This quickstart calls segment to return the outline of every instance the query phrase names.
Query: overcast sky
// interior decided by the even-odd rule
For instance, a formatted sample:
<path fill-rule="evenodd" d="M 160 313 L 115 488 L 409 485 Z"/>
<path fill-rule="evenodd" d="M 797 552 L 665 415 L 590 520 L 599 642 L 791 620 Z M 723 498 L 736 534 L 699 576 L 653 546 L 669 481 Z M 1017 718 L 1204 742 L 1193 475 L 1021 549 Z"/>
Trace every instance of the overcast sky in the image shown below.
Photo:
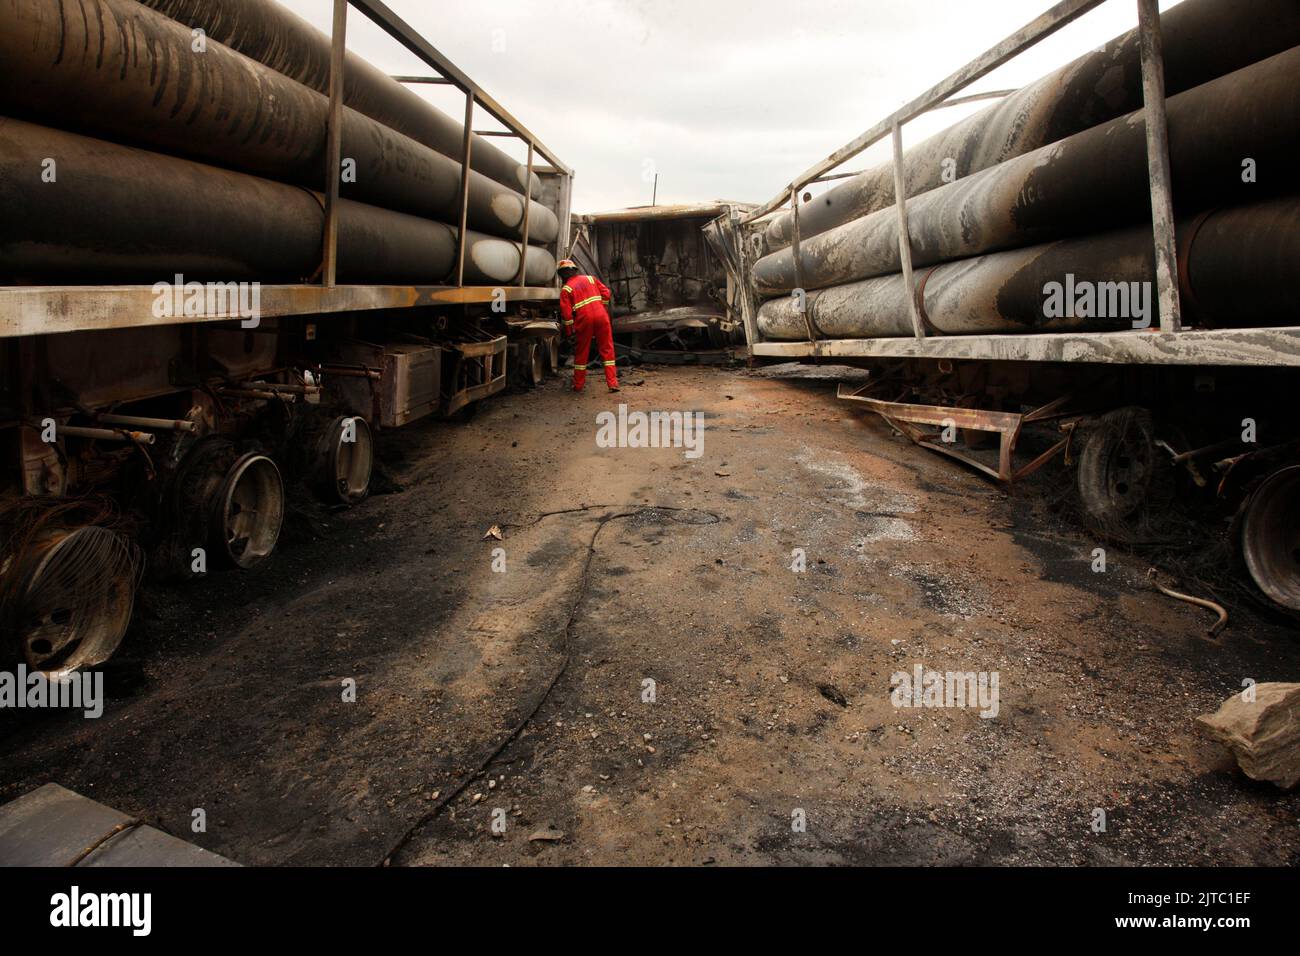
<path fill-rule="evenodd" d="M 659 203 L 719 199 L 765 201 L 801 172 L 1047 9 L 1052 0 L 552 0 L 388 0 L 388 4 L 536 135 L 576 172 L 573 210 L 589 212 L 650 202 L 654 170 L 659 173 Z M 968 92 L 1021 86 L 1136 25 L 1136 2 L 1111 0 L 971 87 Z M 355 10 L 350 10 L 348 47 L 391 73 L 428 74 L 428 69 Z M 905 143 L 918 141 L 979 107 L 942 110 L 905 126 Z M 280 0 L 327 33 L 332 0 Z M 465 99 L 452 89 L 412 87 L 459 118 Z M 888 157 L 887 140 L 841 168 L 855 170 Z M 510 140 L 492 141 L 523 158 Z M 485 116 L 477 128 L 500 128 Z"/>

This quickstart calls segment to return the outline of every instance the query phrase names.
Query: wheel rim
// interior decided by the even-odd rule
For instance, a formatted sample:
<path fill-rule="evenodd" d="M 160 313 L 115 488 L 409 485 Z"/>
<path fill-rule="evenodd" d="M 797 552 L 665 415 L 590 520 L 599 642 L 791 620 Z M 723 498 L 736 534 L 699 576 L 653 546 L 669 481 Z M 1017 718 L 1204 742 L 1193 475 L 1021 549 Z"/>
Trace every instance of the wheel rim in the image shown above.
<path fill-rule="evenodd" d="M 1273 472 L 1255 491 L 1247 503 L 1241 533 L 1242 552 L 1248 571 L 1256 584 L 1265 595 L 1278 604 L 1291 610 L 1300 611 L 1300 466 L 1289 466 Z"/>
<path fill-rule="evenodd" d="M 226 554 L 237 567 L 250 568 L 267 558 L 273 552 L 282 525 L 284 508 L 283 486 L 279 471 L 272 460 L 263 455 L 250 453 L 237 460 L 226 475 L 220 499 L 219 526 Z"/>
<path fill-rule="evenodd" d="M 1127 432 L 1110 447 L 1105 466 L 1105 488 L 1116 514 L 1127 517 L 1140 505 L 1151 477 L 1152 465 L 1150 450 L 1140 435 L 1135 438 L 1131 432 Z"/>
<path fill-rule="evenodd" d="M 341 502 L 350 503 L 360 500 L 367 494 L 373 467 L 373 440 L 368 424 L 361 417 L 339 418 L 332 428 L 333 487 Z M 350 435 L 352 440 L 346 440 Z"/>
<path fill-rule="evenodd" d="M 1085 509 L 1090 516 L 1108 526 L 1124 524 L 1142 512 L 1156 478 L 1158 465 L 1152 425 L 1144 413 L 1124 408 L 1101 417 L 1086 439 L 1080 456 L 1078 482 Z"/>
<path fill-rule="evenodd" d="M 23 593 L 19 642 L 27 666 L 56 677 L 105 662 L 114 654 L 129 626 L 139 571 L 138 551 L 122 536 L 105 528 L 89 526 L 52 535 L 32 572 Z"/>
<path fill-rule="evenodd" d="M 531 344 L 529 350 L 530 366 L 530 384 L 536 386 L 542 382 L 544 375 L 544 370 L 542 353 L 542 349 L 536 344 Z"/>

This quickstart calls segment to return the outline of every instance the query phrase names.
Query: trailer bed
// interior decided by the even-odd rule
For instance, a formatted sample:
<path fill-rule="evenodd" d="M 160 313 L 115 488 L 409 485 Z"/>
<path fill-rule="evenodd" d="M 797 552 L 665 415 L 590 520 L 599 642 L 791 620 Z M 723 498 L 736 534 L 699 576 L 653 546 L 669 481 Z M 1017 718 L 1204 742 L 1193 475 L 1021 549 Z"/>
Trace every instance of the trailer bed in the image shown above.
<path fill-rule="evenodd" d="M 152 306 L 159 293 L 150 285 L 119 286 L 37 286 L 0 289 L 0 338 L 183 324 L 198 324 L 239 320 L 238 314 L 217 312 L 203 315 L 154 316 Z M 503 300 L 508 303 L 558 301 L 559 290 L 555 287 L 410 285 L 346 285 L 268 284 L 260 286 L 260 317 L 280 317 L 428 306 L 482 304 Z"/>
<path fill-rule="evenodd" d="M 1160 331 L 1048 333 L 1015 335 L 954 336 L 757 342 L 750 348 L 755 357 L 784 358 L 898 359 L 903 358 L 1199 366 L 1300 366 L 1300 327 L 1217 330 L 1186 330 L 1174 333 Z"/>

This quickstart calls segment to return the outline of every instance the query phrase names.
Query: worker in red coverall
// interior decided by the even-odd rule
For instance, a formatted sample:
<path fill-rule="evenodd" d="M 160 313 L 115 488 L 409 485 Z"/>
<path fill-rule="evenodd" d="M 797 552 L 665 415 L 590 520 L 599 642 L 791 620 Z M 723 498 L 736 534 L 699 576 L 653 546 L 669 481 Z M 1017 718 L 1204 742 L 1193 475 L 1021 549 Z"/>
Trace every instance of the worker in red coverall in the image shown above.
<path fill-rule="evenodd" d="M 580 274 L 573 260 L 564 259 L 558 265 L 558 272 L 563 284 L 560 301 L 565 336 L 576 335 L 573 387 L 575 392 L 582 392 L 585 386 L 590 348 L 593 336 L 604 368 L 605 379 L 610 392 L 619 392 L 610 318 L 606 308 L 612 298 L 610 289 L 593 276 Z"/>

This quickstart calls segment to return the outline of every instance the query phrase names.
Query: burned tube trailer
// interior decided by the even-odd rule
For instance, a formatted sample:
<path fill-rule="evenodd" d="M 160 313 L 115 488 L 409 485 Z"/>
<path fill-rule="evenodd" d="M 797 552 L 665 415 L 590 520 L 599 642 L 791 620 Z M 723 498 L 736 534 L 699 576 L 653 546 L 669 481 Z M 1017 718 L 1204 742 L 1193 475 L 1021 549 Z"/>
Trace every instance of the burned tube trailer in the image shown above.
<path fill-rule="evenodd" d="M 132 0 L 0 0 L 5 73 L 0 82 L 0 349 L 0 658 L 54 675 L 100 664 L 115 651 L 128 629 L 141 577 L 180 581 L 223 570 L 246 574 L 272 557 L 291 496 L 313 496 L 334 508 L 364 500 L 371 486 L 375 433 L 433 415 L 451 415 L 510 386 L 531 387 L 556 370 L 559 322 L 555 261 L 568 250 L 572 172 L 536 136 L 427 43 L 420 57 L 474 102 L 488 107 L 518 141 L 524 161 L 477 140 L 462 191 L 462 128 L 362 60 L 347 57 L 347 108 L 339 101 L 339 140 L 328 138 L 331 41 L 268 0 L 139 4 Z M 190 25 L 207 30 L 205 56 L 189 55 Z M 383 11 L 380 23 L 395 36 L 418 36 L 394 15 Z M 356 179 L 345 176 L 344 156 L 356 160 Z M 326 183 L 325 168 L 339 169 L 339 183 Z"/>
<path fill-rule="evenodd" d="M 1300 20 L 1293 5 L 1191 0 L 1157 16 L 1142 15 L 1137 30 L 905 152 L 905 123 L 952 98 L 1004 60 L 1003 46 L 993 48 L 800 175 L 741 222 L 735 273 L 751 360 L 833 363 L 870 369 L 866 384 L 841 388 L 840 398 L 879 416 L 901 435 L 1009 486 L 1050 465 L 1071 469 L 1078 514 L 1101 539 L 1158 547 L 1196 535 L 1220 569 L 1235 567 L 1248 594 L 1300 618 L 1300 437 L 1290 411 L 1300 384 L 1300 301 L 1292 274 L 1300 251 L 1300 202 L 1287 174 L 1300 134 Z M 799 195 L 876 141 L 893 138 L 894 160 L 801 203 Z M 1058 6 L 1021 31 L 1031 45 L 1079 14 Z M 961 153 L 957 178 L 933 179 L 935 149 Z M 1005 140 L 999 131 L 1020 117 L 1024 135 Z"/>
<path fill-rule="evenodd" d="M 717 364 L 732 361 L 744 340 L 740 308 L 740 292 L 726 263 L 737 258 L 736 222 L 753 207 L 744 203 L 718 201 L 703 203 L 635 207 L 573 217 L 573 259 L 607 284 L 612 291 L 611 316 L 616 352 L 632 361 L 671 364 Z"/>

